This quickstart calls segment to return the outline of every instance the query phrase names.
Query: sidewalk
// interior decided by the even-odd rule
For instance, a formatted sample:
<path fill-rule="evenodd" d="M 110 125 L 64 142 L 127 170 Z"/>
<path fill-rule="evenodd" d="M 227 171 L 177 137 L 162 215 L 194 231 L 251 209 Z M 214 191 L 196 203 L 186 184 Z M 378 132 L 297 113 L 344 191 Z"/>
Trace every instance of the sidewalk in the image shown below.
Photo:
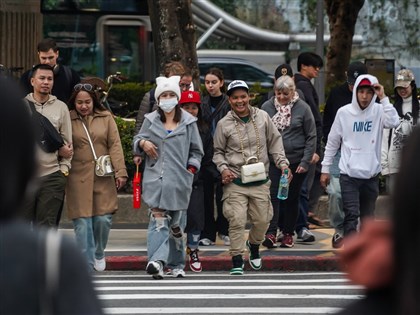
<path fill-rule="evenodd" d="M 148 220 L 146 206 L 143 202 L 141 209 L 132 209 L 132 195 L 119 195 L 119 210 L 113 219 L 113 224 L 108 245 L 106 250 L 107 270 L 139 270 L 144 271 L 147 263 L 146 236 Z M 338 251 L 332 248 L 331 241 L 334 230 L 329 228 L 311 230 L 315 235 L 316 239 L 315 243 L 300 243 L 296 242 L 294 248 L 288 249 L 281 248 L 269 249 L 261 246 L 261 253 L 263 257 L 263 269 L 273 271 L 335 271 L 339 270 L 337 255 Z M 231 267 L 231 259 L 228 253 L 228 247 L 224 246 L 219 239 L 216 245 L 208 247 L 200 246 L 200 256 L 204 270 L 219 271 L 228 271 Z M 390 204 L 388 196 L 379 196 L 376 203 L 375 217 L 380 218 L 385 218 L 389 216 Z M 329 198 L 324 194 L 320 199 L 316 214 L 322 220 L 328 220 L 327 206 Z M 60 229 L 66 233 L 74 236 L 71 223 L 63 212 Z M 249 271 L 249 263 L 244 264 Z M 243 257 L 247 259 L 247 254 Z"/>
<path fill-rule="evenodd" d="M 268 249 L 261 245 L 261 254 L 263 258 L 263 270 L 268 271 L 335 271 L 339 270 L 337 255 L 337 250 L 333 249 L 331 245 L 331 240 L 334 230 L 329 228 L 312 229 L 317 241 L 310 243 L 302 243 L 296 242 L 294 247 L 289 249 L 283 248 Z M 120 229 L 112 228 L 106 251 L 107 270 L 139 270 L 144 271 L 147 263 L 147 241 L 146 239 L 147 229 L 143 228 L 129 229 Z M 228 271 L 231 267 L 231 258 L 228 252 L 228 247 L 223 245 L 222 241 L 218 239 L 215 246 L 200 246 L 200 257 L 204 271 Z M 61 230 L 64 234 L 74 236 L 73 229 L 61 228 Z M 251 270 L 249 264 L 245 263 L 245 270 Z M 248 252 L 243 258 L 248 259 Z M 187 266 L 185 270 L 189 270 Z"/>

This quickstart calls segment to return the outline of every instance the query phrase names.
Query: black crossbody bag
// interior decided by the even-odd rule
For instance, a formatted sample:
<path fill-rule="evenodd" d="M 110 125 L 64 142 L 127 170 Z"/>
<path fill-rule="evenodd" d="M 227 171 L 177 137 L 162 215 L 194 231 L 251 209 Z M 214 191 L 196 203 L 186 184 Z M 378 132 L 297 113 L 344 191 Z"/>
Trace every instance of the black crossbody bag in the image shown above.
<path fill-rule="evenodd" d="M 48 118 L 41 114 L 37 111 L 33 102 L 29 101 L 28 102 L 32 112 L 32 116 L 35 121 L 38 133 L 37 141 L 40 146 L 42 150 L 48 153 L 56 152 L 59 148 L 63 146 L 64 144 L 62 137 L 53 125 Z"/>

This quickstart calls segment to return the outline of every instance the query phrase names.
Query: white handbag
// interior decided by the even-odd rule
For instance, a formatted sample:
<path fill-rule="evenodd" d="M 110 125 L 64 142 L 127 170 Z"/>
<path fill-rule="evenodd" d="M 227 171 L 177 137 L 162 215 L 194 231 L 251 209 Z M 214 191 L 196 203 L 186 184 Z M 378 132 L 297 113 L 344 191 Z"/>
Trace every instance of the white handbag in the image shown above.
<path fill-rule="evenodd" d="M 110 155 L 103 155 L 99 157 L 97 157 L 93 144 L 88 131 L 83 121 L 82 120 L 82 124 L 84 128 L 88 138 L 91 148 L 95 161 L 95 174 L 100 177 L 108 176 L 112 176 L 114 175 L 114 171 Z"/>
<path fill-rule="evenodd" d="M 265 168 L 265 166 L 263 162 L 258 162 L 250 164 L 249 163 L 250 160 L 256 160 L 258 159 L 254 156 L 247 158 L 246 164 L 241 167 L 241 179 L 242 183 L 248 183 L 252 182 L 265 180 L 267 178 Z"/>
<path fill-rule="evenodd" d="M 111 160 L 110 155 L 102 155 L 96 159 L 95 174 L 98 176 L 110 176 L 114 175 L 114 171 L 113 169 Z"/>
<path fill-rule="evenodd" d="M 241 183 L 249 183 L 253 182 L 266 180 L 267 178 L 264 162 L 259 162 L 260 146 L 260 140 L 259 133 L 254 120 L 252 118 L 252 122 L 256 133 L 257 143 L 257 156 L 252 156 L 246 159 L 245 155 L 244 150 L 243 140 L 240 133 L 237 122 L 235 120 L 235 125 L 240 141 L 241 148 L 242 154 L 245 164 L 241 168 Z M 255 163 L 249 163 L 254 159 Z"/>

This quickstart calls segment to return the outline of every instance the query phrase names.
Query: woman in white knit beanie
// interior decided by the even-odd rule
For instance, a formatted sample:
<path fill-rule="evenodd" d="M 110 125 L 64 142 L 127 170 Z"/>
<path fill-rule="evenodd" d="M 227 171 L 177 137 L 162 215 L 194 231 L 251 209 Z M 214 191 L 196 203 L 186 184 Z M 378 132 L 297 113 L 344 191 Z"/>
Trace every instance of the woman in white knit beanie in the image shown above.
<path fill-rule="evenodd" d="M 162 279 L 165 265 L 168 270 L 167 274 L 176 277 L 184 277 L 185 257 L 185 242 L 183 236 L 184 229 L 186 225 L 186 214 L 191 193 L 194 174 L 199 170 L 203 153 L 202 144 L 195 117 L 182 110 L 178 104 L 181 93 L 179 85 L 180 76 L 171 76 L 170 78 L 159 77 L 155 80 L 157 84 L 155 95 L 158 105 L 158 109 L 145 115 L 145 119 L 140 131 L 134 138 L 133 145 L 135 154 L 143 156 L 145 167 L 142 186 L 142 198 L 150 208 L 150 216 L 147 241 L 148 259 L 146 270 L 155 279 Z"/>

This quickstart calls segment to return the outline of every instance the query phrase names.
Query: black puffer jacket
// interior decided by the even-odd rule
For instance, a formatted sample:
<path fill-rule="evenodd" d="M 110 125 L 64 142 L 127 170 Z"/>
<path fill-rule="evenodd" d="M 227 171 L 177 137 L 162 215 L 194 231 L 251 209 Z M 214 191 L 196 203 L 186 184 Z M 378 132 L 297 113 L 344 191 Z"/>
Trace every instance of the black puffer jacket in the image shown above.
<path fill-rule="evenodd" d="M 309 79 L 299 73 L 295 73 L 294 77 L 296 88 L 301 90 L 304 94 L 306 103 L 310 106 L 313 116 L 314 116 L 317 134 L 317 142 L 316 153 L 322 158 L 321 145 L 321 140 L 323 136 L 322 124 L 322 120 L 319 108 L 319 98 L 317 93 L 314 87 Z"/>
<path fill-rule="evenodd" d="M 224 93 L 222 98 L 215 108 L 214 112 L 212 112 L 210 96 L 208 95 L 203 97 L 201 105 L 202 107 L 203 120 L 209 125 L 212 135 L 213 135 L 218 122 L 231 110 L 227 95 Z"/>

